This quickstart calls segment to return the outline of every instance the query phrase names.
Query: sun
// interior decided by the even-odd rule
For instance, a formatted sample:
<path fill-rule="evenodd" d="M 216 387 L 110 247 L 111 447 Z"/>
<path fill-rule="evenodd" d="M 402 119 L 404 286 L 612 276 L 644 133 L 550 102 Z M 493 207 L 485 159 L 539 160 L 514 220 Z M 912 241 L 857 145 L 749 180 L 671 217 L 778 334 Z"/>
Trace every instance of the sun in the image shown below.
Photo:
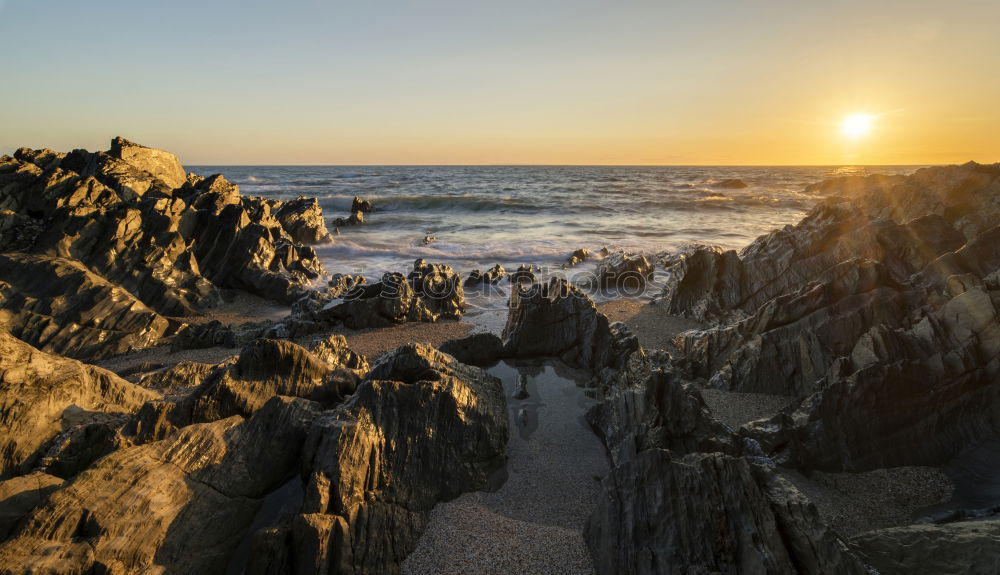
<path fill-rule="evenodd" d="M 842 120 L 841 125 L 842 133 L 849 138 L 856 139 L 863 137 L 870 132 L 873 118 L 870 114 L 858 114 L 848 115 Z"/>

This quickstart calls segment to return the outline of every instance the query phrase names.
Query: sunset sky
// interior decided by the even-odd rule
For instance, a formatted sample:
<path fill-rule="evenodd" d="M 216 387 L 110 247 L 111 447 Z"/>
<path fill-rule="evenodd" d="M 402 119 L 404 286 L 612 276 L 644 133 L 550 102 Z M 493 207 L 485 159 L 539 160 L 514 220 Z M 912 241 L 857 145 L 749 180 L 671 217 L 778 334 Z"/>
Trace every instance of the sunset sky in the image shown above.
<path fill-rule="evenodd" d="M 174 152 L 187 164 L 915 164 L 1000 161 L 1000 3 L 996 1 L 667 1 L 343 2 L 159 2 L 0 0 L 0 48 L 4 57 L 0 96 L 0 154 L 21 146 L 104 149 L 115 134 Z M 868 114 L 870 130 L 853 136 L 841 128 L 846 116 Z"/>

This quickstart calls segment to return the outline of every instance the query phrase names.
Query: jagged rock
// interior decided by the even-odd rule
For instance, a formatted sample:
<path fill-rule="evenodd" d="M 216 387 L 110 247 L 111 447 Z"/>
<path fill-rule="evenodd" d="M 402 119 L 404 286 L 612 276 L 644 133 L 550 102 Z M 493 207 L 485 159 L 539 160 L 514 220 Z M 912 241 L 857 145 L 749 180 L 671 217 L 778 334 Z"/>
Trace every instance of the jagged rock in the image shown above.
<path fill-rule="evenodd" d="M 304 244 L 325 244 L 333 241 L 325 225 L 322 210 L 316 198 L 300 197 L 294 200 L 283 202 L 274 213 L 276 218 L 288 233 L 294 242 Z"/>
<path fill-rule="evenodd" d="M 768 453 L 796 464 L 824 470 L 864 470 L 889 466 L 942 464 L 968 444 L 1000 432 L 995 414 L 1000 412 L 1000 388 L 994 384 L 1000 377 L 1000 294 L 976 286 L 952 298 L 936 312 L 926 316 L 907 330 L 878 325 L 865 334 L 848 356 L 836 362 L 823 389 L 806 399 L 797 409 L 776 415 L 772 420 L 755 423 L 746 429 L 747 434 L 760 442 Z"/>
<path fill-rule="evenodd" d="M 57 436 L 74 426 L 100 420 L 107 413 L 128 413 L 136 411 L 144 402 L 157 398 L 157 394 L 125 381 L 108 371 L 72 360 L 44 353 L 0 330 L 0 418 L 4 423 L 0 435 L 0 478 L 26 473 L 37 463 Z"/>
<path fill-rule="evenodd" d="M 761 237 L 740 252 L 720 252 L 705 248 L 696 248 L 693 252 L 677 255 L 667 269 L 669 276 L 662 298 L 670 313 L 700 319 L 739 319 L 776 297 L 798 289 L 821 276 L 831 268 L 846 261 L 867 259 L 879 262 L 890 271 L 894 280 L 900 283 L 947 251 L 957 249 L 963 243 L 955 231 L 940 217 L 934 216 L 900 225 L 887 220 L 872 220 L 841 198 L 835 198 L 818 206 L 796 226 L 789 226 Z"/>
<path fill-rule="evenodd" d="M 454 319 L 459 319 L 464 311 L 464 291 L 462 286 L 461 277 L 448 266 L 443 264 L 431 264 L 421 259 L 417 259 L 414 264 L 414 268 L 408 275 L 407 280 L 416 294 L 433 313 L 443 318 Z"/>
<path fill-rule="evenodd" d="M 350 216 L 346 218 L 341 218 L 339 217 L 334 219 L 333 225 L 337 228 L 353 225 L 357 225 L 365 223 L 364 211 L 353 210 Z"/>
<path fill-rule="evenodd" d="M 878 176 L 834 178 L 807 188 L 806 193 L 845 195 L 869 217 L 890 219 L 902 223 L 931 214 L 943 217 L 969 240 L 996 224 L 996 214 L 1000 212 L 1000 164 L 984 165 L 970 162 L 961 166 L 943 166 L 920 169 L 910 176 Z"/>
<path fill-rule="evenodd" d="M 154 345 L 163 338 L 171 335 L 181 326 L 149 309 L 128 292 L 91 272 L 80 263 L 72 260 L 41 255 L 12 253 L 0 255 L 0 318 L 0 324 L 16 336 L 44 351 L 79 358 L 96 359 Z"/>
<path fill-rule="evenodd" d="M 463 285 L 466 287 L 476 287 L 488 285 L 496 285 L 507 276 L 507 271 L 499 264 L 497 264 L 485 272 L 475 269 L 470 272 Z"/>
<path fill-rule="evenodd" d="M 311 351 L 289 341 L 258 339 L 248 344 L 234 361 L 226 361 L 213 366 L 183 362 L 169 369 L 143 379 L 144 386 L 174 391 L 167 399 L 145 403 L 127 428 L 128 435 L 142 442 L 161 439 L 188 425 L 219 420 L 235 415 L 249 417 L 276 395 L 308 399 L 324 406 L 331 406 L 340 402 L 354 391 L 369 366 L 366 359 L 348 349 L 343 336 L 334 335 L 318 342 Z"/>
<path fill-rule="evenodd" d="M 302 316 L 303 319 L 314 318 L 316 313 L 333 300 L 341 299 L 347 294 L 366 283 L 366 278 L 361 275 L 353 275 L 336 273 L 331 277 L 326 288 L 310 290 L 304 293 L 301 298 L 291 305 L 293 315 Z"/>
<path fill-rule="evenodd" d="M 599 574 L 630 573 L 643 574 L 680 573 L 868 573 L 864 565 L 849 553 L 844 543 L 821 522 L 814 506 L 790 484 L 767 467 L 744 459 L 715 454 L 694 454 L 679 459 L 666 450 L 648 449 L 613 470 L 604 481 L 606 496 L 600 499 L 583 532 Z"/>
<path fill-rule="evenodd" d="M 463 338 L 446 341 L 437 348 L 442 352 L 449 354 L 462 363 L 471 365 L 484 366 L 492 364 L 504 357 L 504 350 L 503 341 L 493 333 L 485 332 L 470 335 Z"/>
<path fill-rule="evenodd" d="M 631 290 L 642 290 L 653 276 L 654 270 L 652 265 L 645 256 L 623 252 L 616 252 L 606 256 L 599 262 L 595 273 L 598 281 L 598 285 L 603 288 L 614 287 Z"/>
<path fill-rule="evenodd" d="M 399 563 L 415 546 L 433 504 L 487 486 L 489 475 L 503 462 L 507 433 L 507 417 L 501 382 L 477 368 L 465 366 L 431 348 L 411 343 L 383 356 L 350 401 L 316 419 L 306 443 L 303 468 L 308 477 L 302 512 L 294 518 L 288 543 L 298 563 L 339 573 L 399 573 Z"/>
<path fill-rule="evenodd" d="M 629 350 L 615 350 L 616 341 L 607 317 L 598 312 L 593 302 L 578 288 L 559 278 L 552 278 L 548 284 L 534 284 L 526 288 L 519 286 L 512 292 L 509 304 L 510 309 L 502 337 L 506 355 L 513 357 L 558 357 L 570 366 L 589 370 L 596 374 L 607 368 L 621 367 L 628 360 Z M 638 348 L 638 342 L 632 337 L 629 342 L 633 350 Z"/>
<path fill-rule="evenodd" d="M 0 244 L 13 251 L 25 250 L 31 247 L 44 230 L 44 221 L 24 215 L 11 210 L 0 210 Z"/>
<path fill-rule="evenodd" d="M 237 416 L 210 423 L 189 426 L 166 440 L 121 450 L 104 457 L 65 486 L 51 494 L 45 504 L 31 512 L 13 538 L 0 545 L 0 571 L 87 572 L 102 570 L 117 572 L 143 572 L 153 569 L 184 573 L 223 572 L 231 554 L 254 519 L 264 497 L 285 482 L 298 461 L 300 449 L 311 421 L 318 415 L 317 405 L 301 399 L 273 398 L 247 421 Z"/>
<path fill-rule="evenodd" d="M 430 264 L 419 258 L 408 278 L 398 273 L 385 273 L 379 283 L 357 286 L 338 299 L 331 300 L 320 309 L 304 318 L 315 322 L 317 327 L 342 324 L 351 329 L 359 329 L 371 327 L 385 327 L 409 321 L 435 322 L 443 318 L 459 319 L 464 309 L 464 293 L 459 276 L 448 265 Z"/>
<path fill-rule="evenodd" d="M 865 561 L 880 573 L 904 573 L 916 575 L 933 575 L 979 573 L 994 573 L 1000 563 L 1000 520 L 960 522 L 940 525 L 912 525 L 868 532 L 852 538 L 851 545 Z"/>
<path fill-rule="evenodd" d="M 653 370 L 641 385 L 617 386 L 606 392 L 602 402 L 587 411 L 587 420 L 607 448 L 613 465 L 621 464 L 643 450 L 657 448 L 668 449 L 681 454 L 701 451 L 738 454 L 739 448 L 734 434 L 712 417 L 699 392 L 692 388 L 687 388 L 662 370 Z"/>
<path fill-rule="evenodd" d="M 588 260 L 591 256 L 590 251 L 584 248 L 580 248 L 572 253 L 568 258 L 563 267 L 566 268 L 570 268 L 575 266 L 584 261 Z"/>
<path fill-rule="evenodd" d="M 508 274 L 507 276 L 509 283 L 519 286 L 533 284 L 537 281 L 531 265 L 520 265 L 517 270 Z"/>
<path fill-rule="evenodd" d="M 118 286 L 157 314 L 173 317 L 197 316 L 206 308 L 222 303 L 218 288 L 236 288 L 290 304 L 323 269 L 313 249 L 296 244 L 294 238 L 324 231 L 317 205 L 310 199 L 286 203 L 240 196 L 238 188 L 221 177 L 185 176 L 176 158 L 169 153 L 137 145 L 118 138 L 108 152 L 90 153 L 80 149 L 64 156 L 45 151 L 24 151 L 0 161 L 0 235 L 15 234 L 16 241 L 4 244 L 3 251 L 30 250 L 31 255 L 73 262 L 111 285 Z M 128 336 L 152 345 L 153 341 L 143 325 L 112 339 Z M 52 318 L 57 325 L 74 323 L 73 316 Z M 17 311 L 16 303 L 0 302 L 5 309 Z"/>
<path fill-rule="evenodd" d="M 692 373 L 699 377 L 712 378 L 713 385 L 743 392 L 768 393 L 802 397 L 819 389 L 828 370 L 835 360 L 850 353 L 858 339 L 873 325 L 899 327 L 908 321 L 907 297 L 882 264 L 868 260 L 851 260 L 835 266 L 797 291 L 777 297 L 765 304 L 754 314 L 739 322 L 679 335 L 675 342 L 692 365 Z"/>
<path fill-rule="evenodd" d="M 715 188 L 726 189 L 742 189 L 749 186 L 743 181 L 739 179 L 725 179 L 723 180 L 717 181 L 710 183 L 711 187 Z"/>
<path fill-rule="evenodd" d="M 360 212 L 363 213 L 368 213 L 374 210 L 373 205 L 371 201 L 363 199 L 357 196 L 353 197 L 351 212 L 356 213 Z"/>
<path fill-rule="evenodd" d="M 116 158 L 166 184 L 171 188 L 180 188 L 187 180 L 186 174 L 180 162 L 176 156 L 168 152 L 139 145 L 117 136 L 112 141 L 108 155 Z"/>

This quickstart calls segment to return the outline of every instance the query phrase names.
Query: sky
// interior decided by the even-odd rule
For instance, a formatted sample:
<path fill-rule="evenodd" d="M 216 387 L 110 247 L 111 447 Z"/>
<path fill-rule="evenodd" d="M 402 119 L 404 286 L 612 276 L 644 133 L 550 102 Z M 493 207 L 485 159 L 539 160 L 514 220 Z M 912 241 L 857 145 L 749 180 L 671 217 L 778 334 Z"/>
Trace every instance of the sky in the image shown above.
<path fill-rule="evenodd" d="M 670 1 L 397 1 L 92 1 L 0 0 L 0 154 L 22 147 L 106 149 L 115 135 L 177 153 L 184 164 L 611 164 L 712 165 L 927 164 L 1000 161 L 1000 1 L 714 0 Z M 850 137 L 840 128 L 844 117 L 869 114 L 872 128 L 866 135 Z"/>

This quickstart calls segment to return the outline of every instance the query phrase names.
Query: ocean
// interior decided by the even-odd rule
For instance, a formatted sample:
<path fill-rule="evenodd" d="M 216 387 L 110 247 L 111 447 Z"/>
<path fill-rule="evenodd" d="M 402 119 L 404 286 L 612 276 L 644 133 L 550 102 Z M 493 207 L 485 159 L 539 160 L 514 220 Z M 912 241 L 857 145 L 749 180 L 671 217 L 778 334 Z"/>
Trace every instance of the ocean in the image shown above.
<path fill-rule="evenodd" d="M 318 198 L 328 223 L 335 217 L 347 217 L 355 195 L 373 202 L 376 209 L 363 225 L 342 228 L 333 245 L 316 246 L 328 272 L 362 274 L 374 282 L 386 271 L 408 272 L 416 258 L 450 265 L 464 277 L 474 268 L 485 270 L 498 262 L 510 271 L 523 264 L 538 266 L 544 275 L 584 273 L 593 269 L 591 262 L 568 271 L 561 268 L 569 254 L 580 247 L 596 253 L 605 247 L 655 255 L 699 242 L 737 250 L 772 229 L 797 222 L 820 198 L 805 192 L 806 186 L 832 176 L 875 173 L 910 174 L 919 166 L 811 167 L 471 166 L 199 166 L 188 168 L 201 175 L 221 173 L 240 187 L 243 194 L 285 199 L 306 196 Z M 719 186 L 727 180 L 741 180 L 747 187 L 738 189 Z M 489 304 L 494 298 L 471 298 L 472 306 Z"/>

